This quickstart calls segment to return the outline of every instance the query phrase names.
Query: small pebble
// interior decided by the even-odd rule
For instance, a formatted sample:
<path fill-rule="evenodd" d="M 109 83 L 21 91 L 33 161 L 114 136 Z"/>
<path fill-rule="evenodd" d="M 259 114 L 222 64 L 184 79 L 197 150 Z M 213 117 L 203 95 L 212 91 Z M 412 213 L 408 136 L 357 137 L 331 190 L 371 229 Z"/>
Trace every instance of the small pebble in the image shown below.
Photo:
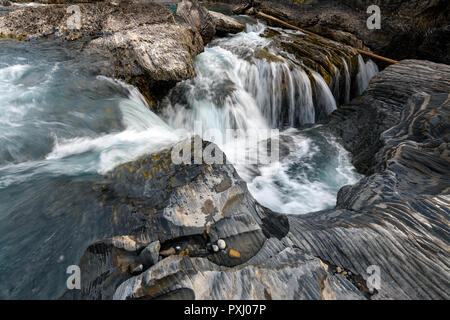
<path fill-rule="evenodd" d="M 241 256 L 239 252 L 235 250 L 231 249 L 229 251 L 229 256 L 233 258 L 240 258 Z"/>
<path fill-rule="evenodd" d="M 219 251 L 219 247 L 216 245 L 212 245 L 212 248 L 214 252 L 218 252 Z"/>
<path fill-rule="evenodd" d="M 219 239 L 217 242 L 217 246 L 220 248 L 218 249 L 225 250 L 226 246 L 226 242 L 222 239 Z"/>
<path fill-rule="evenodd" d="M 338 273 L 341 273 L 342 269 L 338 266 L 336 269 L 337 274 Z"/>

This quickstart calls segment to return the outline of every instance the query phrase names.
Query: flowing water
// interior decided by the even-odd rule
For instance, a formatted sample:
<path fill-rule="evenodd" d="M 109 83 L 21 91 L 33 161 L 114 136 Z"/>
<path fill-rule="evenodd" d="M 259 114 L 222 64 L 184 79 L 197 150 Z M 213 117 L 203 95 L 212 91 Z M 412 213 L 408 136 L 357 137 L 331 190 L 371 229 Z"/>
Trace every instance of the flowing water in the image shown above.
<path fill-rule="evenodd" d="M 259 202 L 275 211 L 292 214 L 300 214 L 329 208 L 335 205 L 337 192 L 344 185 L 355 183 L 360 177 L 354 170 L 345 151 L 329 133 L 319 125 L 311 126 L 337 108 L 336 100 L 340 90 L 335 84 L 335 94 L 319 74 L 311 70 L 313 81 L 309 78 L 305 70 L 293 68 L 290 60 L 279 56 L 275 62 L 259 58 L 258 53 L 264 50 L 270 54 L 277 55 L 271 39 L 261 36 L 267 27 L 259 22 L 247 25 L 246 31 L 234 36 L 214 40 L 196 60 L 197 77 L 179 84 L 172 91 L 164 102 L 164 119 L 174 128 L 184 128 L 218 144 L 225 152 L 240 174 L 248 183 L 250 191 Z M 212 128 L 224 132 L 228 129 L 238 129 L 247 133 L 246 138 L 259 130 L 265 132 L 272 128 L 280 129 L 278 139 L 285 154 L 277 161 L 268 165 L 247 164 L 239 158 L 246 147 L 245 143 L 229 139 L 229 135 L 208 135 Z M 356 88 L 363 91 L 377 71 L 375 64 L 369 60 L 366 64 L 360 56 Z M 345 101 L 350 101 L 351 81 L 347 64 L 344 59 L 345 72 L 342 76 L 346 90 Z M 300 33 L 276 29 L 283 34 Z M 335 83 L 339 84 L 341 75 L 335 74 Z M 300 126 L 308 129 L 292 129 Z"/>
<path fill-rule="evenodd" d="M 161 117 L 151 112 L 137 89 L 119 81 L 98 75 L 96 58 L 74 56 L 71 49 L 60 44 L 4 41 L 0 42 L 0 298 L 57 298 L 64 292 L 67 265 L 76 264 L 89 243 L 115 234 L 109 211 L 99 205 L 91 186 L 101 180 L 101 175 L 120 164 L 169 146 L 183 138 L 175 129 L 184 128 L 194 132 L 197 123 L 205 129 L 240 129 L 249 135 L 260 130 L 281 129 L 276 137 L 282 146 L 279 161 L 267 165 L 236 163 L 237 170 L 248 183 L 251 192 L 260 203 L 276 211 L 297 214 L 329 208 L 335 204 L 337 191 L 344 185 L 354 183 L 359 177 L 350 164 L 348 154 L 322 126 L 314 124 L 321 114 L 328 114 L 338 107 L 332 90 L 318 74 L 313 73 L 314 85 L 303 70 L 293 68 L 286 60 L 270 61 L 254 58 L 260 48 L 272 51 L 270 40 L 260 36 L 266 27 L 261 24 L 251 24 L 244 33 L 213 41 L 196 59 L 197 78 L 179 83 L 169 94 Z M 211 137 L 231 159 L 246 148 L 234 150 L 230 141 L 217 137 Z M 372 64 L 361 62 L 360 88 L 366 86 L 373 71 Z M 346 85 L 350 93 L 349 75 L 344 74 Z"/>
<path fill-rule="evenodd" d="M 73 57 L 70 49 L 51 44 L 18 43 L 2 41 L 0 47 L 0 298 L 55 298 L 63 292 L 67 265 L 77 264 L 87 245 L 92 241 L 111 236 L 114 231 L 107 212 L 92 205 L 97 202 L 91 184 L 100 179 L 99 175 L 122 163 L 172 144 L 179 139 L 163 121 L 148 109 L 140 93 L 134 88 L 111 79 L 99 76 L 86 66 L 95 64 L 85 57 Z"/>

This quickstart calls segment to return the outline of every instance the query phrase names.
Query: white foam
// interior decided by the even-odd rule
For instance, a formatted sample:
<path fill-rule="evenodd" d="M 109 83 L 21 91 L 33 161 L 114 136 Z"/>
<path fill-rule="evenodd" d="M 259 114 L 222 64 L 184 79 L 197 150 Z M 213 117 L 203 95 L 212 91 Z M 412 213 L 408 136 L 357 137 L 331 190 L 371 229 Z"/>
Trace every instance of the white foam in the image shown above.
<path fill-rule="evenodd" d="M 364 62 L 364 60 L 360 54 L 358 57 L 358 69 L 359 67 L 358 73 L 356 77 L 357 85 L 357 94 L 360 95 L 367 89 L 372 78 L 378 74 L 379 70 L 376 64 L 371 60 L 370 59 L 366 62 Z"/>

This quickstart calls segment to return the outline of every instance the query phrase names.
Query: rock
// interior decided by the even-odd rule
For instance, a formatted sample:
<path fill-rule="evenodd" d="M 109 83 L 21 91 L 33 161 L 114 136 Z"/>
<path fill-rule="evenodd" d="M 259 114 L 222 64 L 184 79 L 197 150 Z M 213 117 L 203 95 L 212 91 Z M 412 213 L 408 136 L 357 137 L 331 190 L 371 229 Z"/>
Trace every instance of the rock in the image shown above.
<path fill-rule="evenodd" d="M 129 270 L 132 275 L 137 275 L 141 273 L 142 273 L 143 269 L 143 265 L 141 264 L 133 264 L 129 266 Z"/>
<path fill-rule="evenodd" d="M 157 263 L 159 258 L 159 252 L 161 247 L 159 241 L 151 242 L 148 246 L 143 249 L 139 256 L 140 256 L 142 262 L 145 268 L 147 268 Z"/>
<path fill-rule="evenodd" d="M 201 35 L 205 44 L 209 43 L 212 39 L 216 32 L 215 25 L 212 16 L 207 12 L 209 11 L 199 4 L 197 0 L 182 0 L 178 5 L 176 14 L 180 17 L 187 23 L 196 29 Z"/>
<path fill-rule="evenodd" d="M 450 67 L 425 61 L 407 60 L 386 68 L 371 83 L 363 95 L 337 110 L 323 127 L 343 137 L 344 145 L 356 154 L 365 153 L 364 161 L 357 157 L 358 168 L 365 168 L 368 175 L 352 186 L 345 186 L 339 192 L 335 208 L 305 215 L 281 215 L 259 205 L 233 167 L 228 164 L 191 164 L 198 153 L 188 153 L 191 163 L 174 164 L 172 155 L 195 146 L 219 150 L 215 145 L 194 137 L 167 149 L 120 166 L 101 179 L 106 188 L 99 188 L 97 197 L 104 207 L 120 209 L 124 235 L 90 244 L 79 263 L 82 273 L 81 290 L 71 298 L 84 299 L 364 299 L 449 299 L 448 258 L 446 254 L 450 211 L 450 175 L 448 141 L 450 105 Z M 162 260 L 136 276 L 129 273 L 129 266 L 140 262 L 140 252 L 151 243 L 160 240 Z M 382 286 L 371 291 L 367 284 L 370 266 L 379 266 Z M 230 250 L 213 252 L 208 249 L 213 239 L 223 239 Z M 178 255 L 174 247 L 182 249 Z M 336 273 L 338 265 L 342 273 Z"/>
<path fill-rule="evenodd" d="M 11 6 L 12 5 L 10 1 L 6 0 L 3 0 L 0 2 L 2 6 L 7 7 Z"/>
<path fill-rule="evenodd" d="M 382 145 L 380 137 L 383 132 L 400 122 L 402 110 L 412 96 L 417 93 L 425 93 L 429 94 L 450 92 L 450 66 L 423 61 L 413 60 L 406 60 L 389 67 L 372 79 L 370 86 L 360 98 L 354 100 L 348 105 L 342 106 L 330 116 L 329 127 L 337 136 L 341 137 L 344 147 L 352 153 L 352 162 L 359 172 L 367 174 L 373 173 L 376 162 L 375 154 L 379 151 Z"/>
<path fill-rule="evenodd" d="M 146 299 L 159 298 L 182 299 L 186 293 L 175 295 L 168 295 L 167 292 L 174 292 L 176 288 L 181 288 L 189 293 L 188 297 L 200 300 L 213 300 L 254 299 L 258 300 L 275 299 L 364 299 L 363 295 L 345 278 L 328 273 L 328 267 L 315 257 L 306 257 L 297 249 L 289 248 L 257 265 L 251 263 L 234 268 L 221 270 L 214 264 L 205 259 L 198 258 L 172 257 L 163 261 L 142 274 L 130 279 L 119 286 L 113 298 L 119 300 L 148 298 Z M 157 286 L 163 281 L 165 282 L 165 287 Z M 225 290 L 217 290 L 213 288 L 224 288 Z M 166 270 L 170 270 L 170 274 L 166 274 Z M 201 285 L 204 290 L 199 290 Z"/>
<path fill-rule="evenodd" d="M 251 7 L 250 4 L 242 4 L 237 6 L 232 9 L 233 13 L 238 15 L 245 14 L 247 10 Z"/>
<path fill-rule="evenodd" d="M 213 252 L 219 252 L 219 247 L 216 245 L 212 245 L 212 248 Z"/>
<path fill-rule="evenodd" d="M 418 54 L 420 58 L 441 62 L 446 64 L 450 64 L 450 46 L 449 41 L 446 40 L 450 38 L 450 25 L 446 26 L 432 29 L 425 35 L 425 38 L 418 48 Z"/>
<path fill-rule="evenodd" d="M 69 41 L 77 40 L 81 42 L 82 54 L 103 56 L 108 62 L 100 67 L 100 73 L 107 76 L 121 79 L 136 86 L 146 98 L 150 105 L 155 108 L 158 100 L 164 96 L 166 92 L 178 82 L 195 76 L 195 72 L 193 60 L 203 49 L 203 43 L 200 34 L 188 25 L 178 22 L 171 10 L 157 4 L 145 2 L 141 2 L 137 1 L 122 1 L 118 7 L 106 2 L 78 4 L 83 17 L 80 30 L 70 30 L 66 24 L 70 15 L 67 11 L 68 5 L 57 5 L 19 8 L 13 11 L 8 15 L 0 15 L 0 37 L 5 37 L 18 39 L 51 38 L 62 38 Z"/>
<path fill-rule="evenodd" d="M 222 239 L 220 239 L 217 241 L 217 245 L 220 250 L 225 250 L 226 246 L 226 242 Z"/>
<path fill-rule="evenodd" d="M 245 25 L 233 18 L 225 15 L 224 14 L 212 11 L 208 11 L 208 12 L 212 18 L 213 22 L 215 26 L 216 33 L 219 35 L 225 35 L 229 33 L 235 34 L 241 32 L 245 30 Z"/>

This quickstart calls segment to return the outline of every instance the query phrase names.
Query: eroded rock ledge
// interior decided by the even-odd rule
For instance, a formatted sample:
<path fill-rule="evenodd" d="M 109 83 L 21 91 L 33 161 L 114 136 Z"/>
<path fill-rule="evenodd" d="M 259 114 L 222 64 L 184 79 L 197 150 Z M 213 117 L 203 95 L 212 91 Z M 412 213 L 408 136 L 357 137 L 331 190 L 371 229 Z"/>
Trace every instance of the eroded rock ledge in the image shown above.
<path fill-rule="evenodd" d="M 450 64 L 450 49 L 448 41 L 450 29 L 449 24 L 450 12 L 447 0 L 424 1 L 416 0 L 384 0 L 380 1 L 368 0 L 345 0 L 341 1 L 329 0 L 263 0 L 254 2 L 256 9 L 297 26 L 358 48 L 365 45 L 379 55 L 398 60 L 407 59 L 424 59 L 446 64 Z M 370 15 L 366 13 L 367 8 L 375 3 L 381 10 L 382 25 L 380 30 L 371 30 L 367 28 L 366 21 Z M 226 0 L 217 2 L 240 2 L 245 4 L 237 8 L 239 12 L 246 12 L 248 1 L 241 1 Z"/>
<path fill-rule="evenodd" d="M 354 185 L 341 188 L 335 209 L 298 216 L 280 215 L 260 206 L 249 193 L 245 185 L 231 165 L 176 165 L 171 162 L 170 150 L 148 156 L 115 169 L 108 177 L 100 190 L 105 206 L 111 206 L 122 221 L 130 221 L 133 232 L 92 244 L 86 251 L 80 263 L 83 275 L 81 291 L 68 291 L 63 298 L 100 299 L 177 299 L 181 298 L 214 299 L 448 299 L 450 284 L 448 276 L 449 223 L 450 205 L 449 130 L 450 98 L 448 91 L 450 67 L 422 61 L 404 61 L 380 73 L 363 96 L 355 100 L 362 110 L 386 97 L 379 92 L 402 92 L 383 104 L 386 115 L 391 112 L 396 121 L 380 118 L 381 125 L 389 129 L 379 134 L 380 147 L 373 161 L 373 173 Z M 367 288 L 367 268 L 373 264 L 381 269 L 381 289 L 371 292 Z M 422 93 L 414 94 L 414 75 L 417 71 L 431 84 L 422 87 Z M 223 251 L 213 247 L 220 238 L 227 244 Z M 159 253 L 149 262 L 147 252 L 153 252 L 160 244 Z M 409 73 L 412 80 L 396 81 Z M 215 148 L 212 144 L 203 141 L 203 148 Z M 388 84 L 381 89 L 381 79 Z M 436 76 L 437 68 L 442 74 Z M 333 120 L 328 126 L 333 129 Z"/>

